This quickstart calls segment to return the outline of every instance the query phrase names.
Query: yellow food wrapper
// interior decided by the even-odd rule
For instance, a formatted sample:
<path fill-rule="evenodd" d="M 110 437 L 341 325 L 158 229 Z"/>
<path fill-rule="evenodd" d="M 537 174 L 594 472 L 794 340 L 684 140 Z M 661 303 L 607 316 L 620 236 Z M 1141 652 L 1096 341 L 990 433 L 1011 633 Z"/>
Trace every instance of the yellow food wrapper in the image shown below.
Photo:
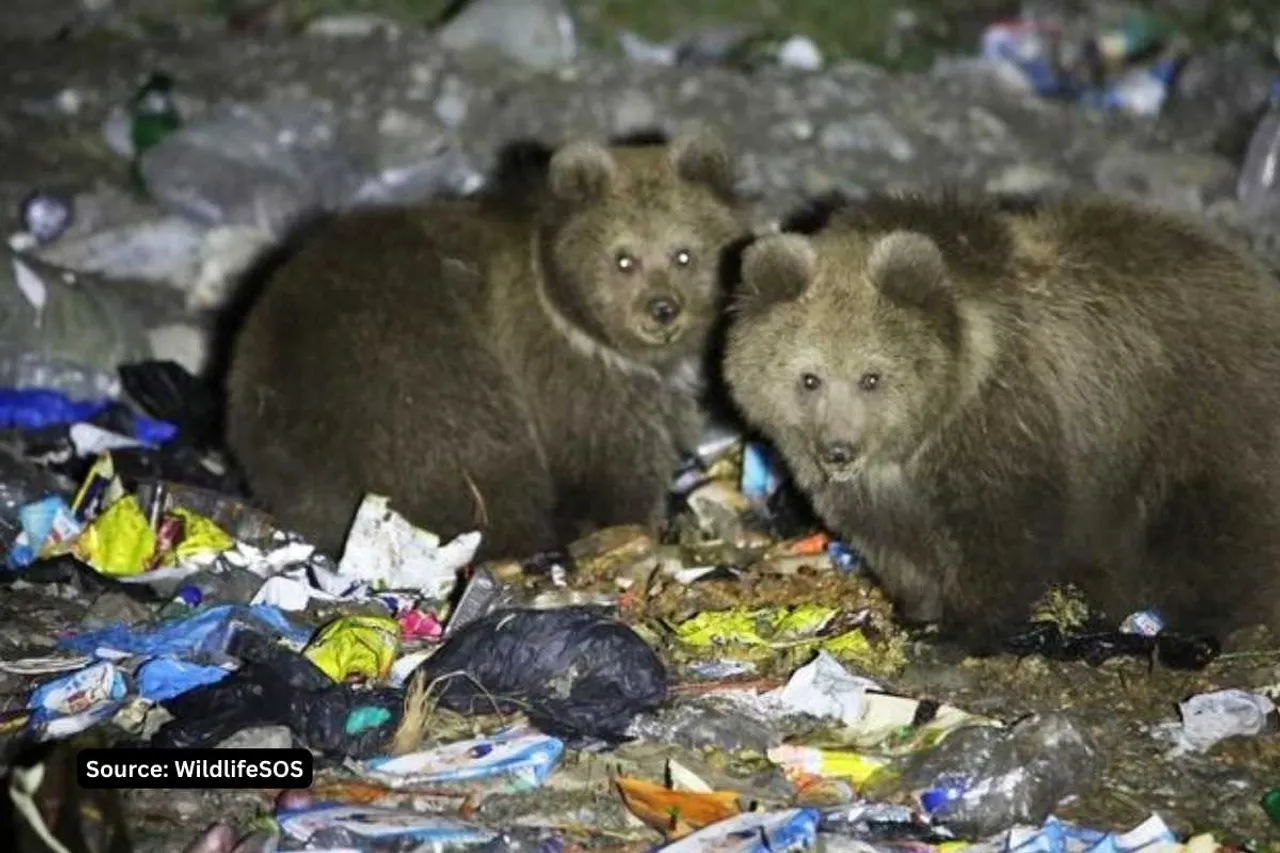
<path fill-rule="evenodd" d="M 889 765 L 891 760 L 883 757 L 868 755 L 848 750 L 835 750 L 785 744 L 768 749 L 767 756 L 770 761 L 782 768 L 792 777 L 809 775 L 850 780 L 859 789 L 870 779 Z"/>
<path fill-rule="evenodd" d="M 765 646 L 773 649 L 816 642 L 812 635 L 823 629 L 838 612 L 833 608 L 816 605 L 801 605 L 793 608 L 776 608 L 753 610 L 742 608 L 720 611 L 706 611 L 676 626 L 675 633 L 680 642 L 693 647 L 706 647 L 722 645 Z M 760 630 L 762 626 L 767 627 L 768 638 L 762 635 Z"/>
<path fill-rule="evenodd" d="M 127 495 L 112 503 L 91 521 L 74 541 L 71 547 L 72 554 L 102 574 L 109 576 L 132 576 L 145 571 L 156 546 L 156 538 L 142 509 L 133 495 Z"/>
<path fill-rule="evenodd" d="M 171 551 L 164 555 L 161 565 L 168 566 L 177 565 L 190 558 L 211 553 L 220 553 L 233 547 L 235 540 L 210 519 L 180 507 L 175 507 L 169 511 L 183 521 L 183 537 Z"/>
<path fill-rule="evenodd" d="M 319 630 L 304 651 L 304 656 L 338 683 L 352 676 L 359 675 L 382 681 L 389 673 L 399 646 L 400 630 L 398 622 L 391 617 L 353 616 L 336 619 Z"/>

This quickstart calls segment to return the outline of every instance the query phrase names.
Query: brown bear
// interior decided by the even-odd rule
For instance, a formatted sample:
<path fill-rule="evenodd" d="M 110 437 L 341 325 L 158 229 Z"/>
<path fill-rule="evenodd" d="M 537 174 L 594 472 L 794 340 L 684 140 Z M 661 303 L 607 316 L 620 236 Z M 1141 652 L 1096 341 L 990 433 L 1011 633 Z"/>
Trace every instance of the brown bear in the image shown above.
<path fill-rule="evenodd" d="M 336 556 L 363 495 L 382 493 L 411 521 L 447 539 L 473 529 L 483 533 L 480 557 L 522 557 L 559 546 L 596 526 L 659 521 L 679 454 L 698 439 L 706 348 L 723 309 L 720 255 L 749 234 L 749 215 L 735 192 L 735 160 L 718 134 L 702 129 L 660 145 L 604 145 L 582 139 L 555 150 L 539 180 L 528 182 L 533 203 L 517 203 L 503 193 L 343 215 L 317 227 L 268 279 L 232 345 L 227 383 L 227 439 L 253 493 L 286 526 Z"/>
<path fill-rule="evenodd" d="M 856 545 L 906 621 L 937 622 L 945 634 L 985 646 L 1026 619 L 1049 585 L 1075 584 L 1108 621 L 1154 607 L 1172 629 L 1215 633 L 1250 624 L 1280 625 L 1280 291 L 1259 265 L 1192 222 L 1098 196 L 1081 196 L 1013 212 L 954 194 L 882 196 L 847 205 L 812 232 L 763 236 L 746 249 L 726 335 L 724 378 L 743 417 L 775 445 L 824 524 Z"/>

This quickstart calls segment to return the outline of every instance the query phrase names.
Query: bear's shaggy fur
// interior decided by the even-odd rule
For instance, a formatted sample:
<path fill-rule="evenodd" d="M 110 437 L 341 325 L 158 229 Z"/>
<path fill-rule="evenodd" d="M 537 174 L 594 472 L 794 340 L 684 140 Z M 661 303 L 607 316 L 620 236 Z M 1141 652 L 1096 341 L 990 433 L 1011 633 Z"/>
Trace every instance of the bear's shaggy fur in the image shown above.
<path fill-rule="evenodd" d="M 1280 291 L 1255 262 L 1189 221 L 1101 197 L 1082 197 L 1015 212 L 952 197 L 886 196 L 848 205 L 811 236 L 787 232 L 761 238 L 746 250 L 724 356 L 725 379 L 744 418 L 773 441 L 825 524 L 857 545 L 906 620 L 941 623 L 945 632 L 985 644 L 1023 619 L 1049 585 L 1074 583 L 1110 621 L 1155 606 L 1172 628 L 1213 632 L 1261 622 L 1280 632 Z"/>
<path fill-rule="evenodd" d="M 531 205 L 499 197 L 434 202 L 412 210 L 380 210 L 343 216 L 320 227 L 269 279 L 233 344 L 228 382 L 227 438 L 254 494 L 287 526 L 336 555 L 363 494 L 382 493 L 413 522 L 446 538 L 475 528 L 483 531 L 481 557 L 521 557 L 556 546 L 597 525 L 657 521 L 680 450 L 698 437 L 704 352 L 721 308 L 721 251 L 748 234 L 747 218 L 734 194 L 733 159 L 718 135 L 707 131 L 684 135 L 665 145 L 609 146 L 579 140 L 554 151 Z"/>

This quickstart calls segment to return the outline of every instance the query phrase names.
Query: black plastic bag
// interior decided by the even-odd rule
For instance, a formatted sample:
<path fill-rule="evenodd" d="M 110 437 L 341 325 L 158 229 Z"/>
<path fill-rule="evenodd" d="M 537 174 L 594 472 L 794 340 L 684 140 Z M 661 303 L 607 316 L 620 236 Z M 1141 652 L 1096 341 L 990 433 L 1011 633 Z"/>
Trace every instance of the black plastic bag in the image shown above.
<path fill-rule="evenodd" d="M 327 755 L 361 757 L 379 754 L 399 726 L 403 713 L 403 692 L 392 688 L 368 690 L 333 682 L 306 658 L 260 636 L 241 631 L 230 644 L 229 653 L 246 661 L 242 667 L 222 680 L 183 693 L 161 704 L 175 719 L 163 726 L 150 741 L 153 747 L 208 748 L 247 728 L 274 725 L 287 726 L 300 743 Z"/>
<path fill-rule="evenodd" d="M 129 398 L 152 417 L 173 424 L 177 429 L 183 443 L 199 449 L 209 449 L 217 443 L 218 398 L 208 384 L 192 374 L 176 362 L 167 360 L 150 360 L 120 366 L 117 371 L 124 389 Z"/>
<path fill-rule="evenodd" d="M 493 711 L 495 704 L 503 714 L 522 710 L 542 732 L 571 741 L 593 738 L 615 743 L 627 740 L 626 730 L 635 715 L 656 708 L 667 700 L 666 670 L 656 653 L 631 628 L 588 607 L 546 610 L 501 609 L 463 627 L 415 671 L 415 676 L 437 683 L 433 692 L 442 706 L 461 713 Z"/>
<path fill-rule="evenodd" d="M 122 592 L 135 601 L 145 604 L 157 604 L 164 601 L 149 585 L 136 583 L 123 583 L 104 575 L 70 554 L 65 554 L 54 557 L 39 559 L 20 570 L 6 573 L 0 580 L 0 586 L 5 586 L 17 580 L 38 584 L 66 584 L 85 597 L 94 597 L 109 592 Z"/>

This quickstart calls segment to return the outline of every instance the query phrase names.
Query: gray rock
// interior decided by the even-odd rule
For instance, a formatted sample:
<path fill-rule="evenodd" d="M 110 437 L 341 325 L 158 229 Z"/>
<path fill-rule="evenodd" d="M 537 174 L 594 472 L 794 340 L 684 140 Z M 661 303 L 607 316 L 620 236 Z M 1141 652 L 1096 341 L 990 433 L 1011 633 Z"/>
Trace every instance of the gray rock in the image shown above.
<path fill-rule="evenodd" d="M 1019 196 L 1032 196 L 1064 190 L 1070 186 L 1070 179 L 1058 171 L 1027 163 L 1008 166 L 987 181 L 985 191 L 996 195 Z"/>
<path fill-rule="evenodd" d="M 1181 212 L 1201 214 L 1210 203 L 1234 194 L 1237 170 L 1229 161 L 1212 155 L 1187 153 L 1165 153 L 1140 150 L 1122 143 L 1109 153 L 1096 165 L 1095 176 L 1097 187 L 1104 192 Z"/>
<path fill-rule="evenodd" d="M 652 98 L 639 89 L 627 89 L 616 98 L 611 105 L 612 113 L 612 128 L 615 133 L 622 134 L 651 128 L 658 124 L 658 109 Z"/>
<path fill-rule="evenodd" d="M 833 152 L 882 153 L 896 161 L 904 163 L 913 160 L 916 155 L 916 149 L 912 142 L 886 118 L 873 112 L 861 117 L 829 124 L 820 133 L 819 142 L 827 150 Z"/>
<path fill-rule="evenodd" d="M 151 609 L 135 600 L 124 593 L 111 591 L 104 593 L 96 597 L 78 628 L 82 631 L 93 631 L 117 624 L 130 625 L 149 619 L 154 615 Z"/>
<path fill-rule="evenodd" d="M 469 106 L 469 100 L 466 86 L 459 77 L 450 75 L 442 83 L 440 93 L 434 104 L 434 111 L 436 115 L 445 126 L 452 128 L 462 123 L 466 118 Z"/>
<path fill-rule="evenodd" d="M 401 33 L 400 23 L 380 15 L 368 13 L 347 13 L 321 16 L 310 21 L 306 28 L 307 34 L 324 37 L 339 38 L 366 38 L 377 35 L 383 35 L 389 37 L 398 37 Z"/>
<path fill-rule="evenodd" d="M 495 49 L 508 57 L 535 68 L 550 69 L 573 61 L 577 54 L 575 28 L 571 17 L 560 0 L 473 0 L 438 32 L 441 44 L 450 50 L 467 51 L 483 48 Z"/>
<path fill-rule="evenodd" d="M 1190 57 L 1178 76 L 1174 98 L 1170 102 L 1170 112 L 1194 116 L 1194 120 L 1225 128 L 1230 123 L 1257 110 L 1267 99 L 1275 71 L 1255 46 L 1238 41 L 1209 47 Z"/>

